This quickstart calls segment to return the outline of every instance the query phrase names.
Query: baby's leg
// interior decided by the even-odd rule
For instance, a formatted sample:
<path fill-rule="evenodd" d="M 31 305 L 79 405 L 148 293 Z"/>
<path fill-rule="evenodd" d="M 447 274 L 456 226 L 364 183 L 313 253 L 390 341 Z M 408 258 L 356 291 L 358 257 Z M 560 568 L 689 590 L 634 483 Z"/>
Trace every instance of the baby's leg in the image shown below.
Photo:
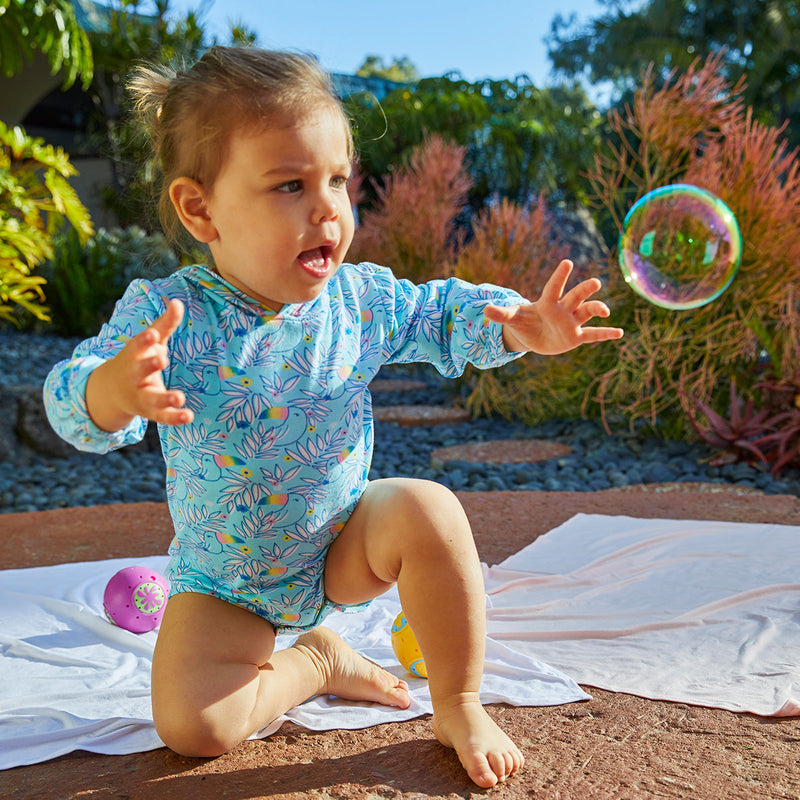
<path fill-rule="evenodd" d="M 153 661 L 152 682 L 153 717 L 160 737 L 173 750 L 187 756 L 216 756 L 228 751 L 293 707 L 318 694 L 333 694 L 347 699 L 366 700 L 404 708 L 410 703 L 406 684 L 355 653 L 334 633 L 321 627 L 299 637 L 293 647 L 273 653 L 275 635 L 271 624 L 248 611 L 207 595 L 183 593 L 169 599 L 159 633 Z"/>
<path fill-rule="evenodd" d="M 524 761 L 521 752 L 488 716 L 479 699 L 485 644 L 485 596 L 481 570 L 468 520 L 458 500 L 448 489 L 427 481 L 391 479 L 371 483 L 341 534 L 330 548 L 326 569 L 326 594 L 337 603 L 359 603 L 377 595 L 397 581 L 403 610 L 418 639 L 426 664 L 434 710 L 433 728 L 441 743 L 454 748 L 471 778 L 482 787 L 493 786 L 518 770 Z"/>

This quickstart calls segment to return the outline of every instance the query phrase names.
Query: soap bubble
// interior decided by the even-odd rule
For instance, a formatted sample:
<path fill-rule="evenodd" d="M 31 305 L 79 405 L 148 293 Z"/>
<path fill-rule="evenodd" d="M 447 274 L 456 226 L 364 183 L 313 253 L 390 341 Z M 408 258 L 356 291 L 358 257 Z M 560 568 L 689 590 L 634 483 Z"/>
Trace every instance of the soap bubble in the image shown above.
<path fill-rule="evenodd" d="M 738 224 L 732 212 L 720 199 L 708 191 L 686 184 L 675 184 L 659 188 L 638 199 L 625 218 L 619 240 L 619 263 L 626 282 L 640 295 L 654 304 L 667 309 L 682 310 L 700 307 L 719 297 L 733 280 L 741 259 L 742 241 Z"/>

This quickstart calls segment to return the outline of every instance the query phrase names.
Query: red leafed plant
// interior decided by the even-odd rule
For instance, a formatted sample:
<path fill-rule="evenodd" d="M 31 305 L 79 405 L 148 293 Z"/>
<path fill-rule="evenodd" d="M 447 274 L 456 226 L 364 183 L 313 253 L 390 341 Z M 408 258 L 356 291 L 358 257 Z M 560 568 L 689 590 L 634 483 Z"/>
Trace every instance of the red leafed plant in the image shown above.
<path fill-rule="evenodd" d="M 752 398 L 747 400 L 742 409 L 742 400 L 737 393 L 736 384 L 732 381 L 730 385 L 730 404 L 727 418 L 716 412 L 707 404 L 695 399 L 691 401 L 685 391 L 681 390 L 681 399 L 692 427 L 699 437 L 711 446 L 723 451 L 722 455 L 715 459 L 712 463 L 719 464 L 731 461 L 752 460 L 754 456 L 763 463 L 769 463 L 766 454 L 760 445 L 765 436 L 775 431 L 772 411 L 768 408 L 763 408 L 756 411 Z M 691 408 L 691 404 L 706 417 L 707 423 L 704 427 Z"/>
<path fill-rule="evenodd" d="M 364 211 L 350 251 L 350 259 L 373 261 L 392 268 L 398 276 L 419 282 L 446 274 L 453 260 L 457 241 L 454 231 L 454 221 L 465 205 L 471 181 L 464 168 L 465 149 L 434 134 L 413 152 L 408 166 L 389 174 L 376 189 L 376 202 L 373 208 Z"/>
<path fill-rule="evenodd" d="M 761 447 L 766 448 L 767 458 L 771 465 L 772 472 L 777 474 L 786 466 L 800 463 L 800 370 L 789 379 L 760 382 L 756 387 L 769 394 L 770 405 L 778 410 L 771 422 L 775 428 L 773 432 L 765 434 L 760 441 Z"/>
<path fill-rule="evenodd" d="M 488 282 L 514 289 L 527 298 L 537 298 L 554 267 L 558 256 L 565 257 L 567 250 L 553 229 L 544 196 L 540 195 L 530 208 L 524 208 L 504 198 L 485 207 L 471 223 L 472 238 L 457 255 L 453 271 L 456 276 L 475 283 Z"/>
<path fill-rule="evenodd" d="M 737 393 L 735 382 L 730 384 L 730 401 L 727 418 L 716 412 L 709 405 L 691 397 L 682 388 L 681 402 L 693 429 L 702 440 L 723 452 L 711 462 L 717 465 L 734 461 L 752 461 L 756 459 L 769 466 L 773 474 L 779 474 L 784 467 L 800 461 L 800 372 L 791 380 L 764 380 L 755 387 L 761 390 L 763 405 L 757 409 L 753 397 L 745 401 Z M 705 416 L 706 424 L 702 425 L 696 411 Z"/>

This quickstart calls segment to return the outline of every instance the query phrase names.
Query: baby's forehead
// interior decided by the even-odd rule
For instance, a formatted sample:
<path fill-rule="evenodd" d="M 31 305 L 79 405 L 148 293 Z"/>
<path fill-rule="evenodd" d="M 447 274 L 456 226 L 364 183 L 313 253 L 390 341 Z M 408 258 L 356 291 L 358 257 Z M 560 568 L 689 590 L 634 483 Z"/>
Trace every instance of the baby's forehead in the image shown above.
<path fill-rule="evenodd" d="M 277 125 L 273 119 L 256 124 L 240 126 L 231 131 L 221 154 L 220 172 L 252 177 L 256 173 L 262 176 L 319 168 L 337 171 L 351 169 L 353 157 L 352 140 L 348 127 L 339 117 L 327 113 L 286 120 Z"/>
<path fill-rule="evenodd" d="M 348 136 L 352 135 L 350 122 L 341 107 L 335 99 L 327 96 L 313 103 L 303 104 L 293 104 L 285 107 L 271 108 L 262 111 L 256 102 L 248 113 L 240 115 L 238 127 L 234 121 L 234 129 L 255 134 L 267 130 L 288 130 L 335 121 L 340 124 Z"/>
<path fill-rule="evenodd" d="M 231 127 L 226 143 L 229 147 L 233 139 L 256 140 L 267 138 L 276 143 L 289 147 L 291 143 L 302 138 L 307 129 L 320 128 L 330 133 L 330 138 L 336 140 L 340 133 L 347 160 L 352 161 L 354 157 L 354 148 L 352 131 L 349 121 L 339 107 L 332 104 L 328 106 L 302 113 L 284 114 L 279 117 L 274 115 L 254 117 Z"/>

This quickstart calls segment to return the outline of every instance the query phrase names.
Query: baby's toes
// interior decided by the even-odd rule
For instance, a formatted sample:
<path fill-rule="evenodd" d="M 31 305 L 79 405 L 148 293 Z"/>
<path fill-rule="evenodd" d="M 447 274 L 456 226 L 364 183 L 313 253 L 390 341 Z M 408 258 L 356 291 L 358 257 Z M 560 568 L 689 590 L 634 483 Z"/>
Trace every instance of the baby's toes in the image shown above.
<path fill-rule="evenodd" d="M 500 779 L 498 772 L 498 760 L 493 758 L 491 754 L 488 758 L 482 752 L 476 752 L 469 757 L 461 758 L 462 764 L 471 779 L 479 786 L 483 788 L 490 788 L 496 785 Z"/>

